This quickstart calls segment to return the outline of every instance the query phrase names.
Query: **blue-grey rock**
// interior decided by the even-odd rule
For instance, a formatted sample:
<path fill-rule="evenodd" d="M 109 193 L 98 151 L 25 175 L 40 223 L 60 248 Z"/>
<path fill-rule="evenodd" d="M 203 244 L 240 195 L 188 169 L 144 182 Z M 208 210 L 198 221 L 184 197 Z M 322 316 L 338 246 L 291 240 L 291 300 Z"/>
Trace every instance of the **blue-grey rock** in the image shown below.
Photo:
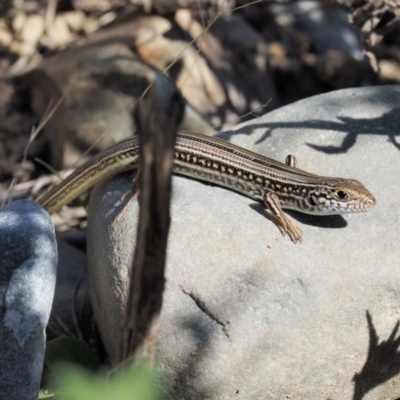
<path fill-rule="evenodd" d="M 30 400 L 37 399 L 43 366 L 45 342 L 45 328 L 48 321 L 53 300 L 56 276 L 57 258 L 57 251 L 53 224 L 47 212 L 35 202 L 29 201 L 16 201 L 0 209 L 0 365 L 0 399 L 15 400 Z"/>
<path fill-rule="evenodd" d="M 400 294 L 400 178 L 400 86 L 387 86 L 342 90 L 302 100 L 220 133 L 221 138 L 282 161 L 288 153 L 297 155 L 300 168 L 323 175 L 358 179 L 376 196 L 378 206 L 370 213 L 342 216 L 316 217 L 293 213 L 289 214 L 303 230 L 303 243 L 295 245 L 286 237 L 282 237 L 276 226 L 263 215 L 263 207 L 250 199 L 219 187 L 179 177 L 173 177 L 172 221 L 168 246 L 166 290 L 164 296 L 157 359 L 162 373 L 169 382 L 169 399 L 293 399 L 370 400 L 400 397 L 400 354 L 396 324 L 399 318 Z M 95 316 L 108 353 L 115 363 L 118 357 L 120 326 L 126 299 L 133 244 L 136 240 L 138 205 L 135 201 L 121 214 L 121 198 L 132 185 L 130 174 L 97 186 L 91 198 L 88 229 L 88 262 Z"/>

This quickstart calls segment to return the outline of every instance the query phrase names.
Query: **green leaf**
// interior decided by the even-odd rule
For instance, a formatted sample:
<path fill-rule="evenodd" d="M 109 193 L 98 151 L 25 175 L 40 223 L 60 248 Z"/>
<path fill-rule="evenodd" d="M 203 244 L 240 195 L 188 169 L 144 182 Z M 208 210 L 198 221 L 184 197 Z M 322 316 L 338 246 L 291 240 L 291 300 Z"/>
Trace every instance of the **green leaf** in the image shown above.
<path fill-rule="evenodd" d="M 59 172 L 55 169 L 49 164 L 42 160 L 38 158 L 35 158 L 35 161 L 42 165 L 50 171 L 50 173 L 51 173 L 59 178 L 61 182 L 64 179 Z"/>
<path fill-rule="evenodd" d="M 39 400 L 51 398 L 55 396 L 55 393 L 49 393 L 46 391 L 39 390 L 41 391 L 39 391 L 38 400 Z"/>
<path fill-rule="evenodd" d="M 57 378 L 61 388 L 58 393 L 59 400 L 108 400 L 112 399 L 125 400 L 161 400 L 160 393 L 155 377 L 155 372 L 149 367 L 143 364 L 133 368 L 124 370 L 114 375 L 108 380 L 104 378 L 91 374 L 84 370 L 67 366 L 58 369 Z"/>

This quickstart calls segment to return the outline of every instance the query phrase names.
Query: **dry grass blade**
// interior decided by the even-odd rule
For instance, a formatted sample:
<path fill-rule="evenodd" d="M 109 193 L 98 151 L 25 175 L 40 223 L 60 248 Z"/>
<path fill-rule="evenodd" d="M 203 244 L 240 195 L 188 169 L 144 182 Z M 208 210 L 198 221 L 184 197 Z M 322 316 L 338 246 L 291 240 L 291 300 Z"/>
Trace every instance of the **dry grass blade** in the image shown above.
<path fill-rule="evenodd" d="M 32 129 L 32 131 L 27 144 L 25 147 L 23 157 L 21 164 L 22 166 L 26 161 L 28 156 L 28 152 L 31 145 L 38 135 L 43 128 L 52 117 L 61 104 L 65 99 L 69 92 L 67 89 L 59 99 L 54 106 L 50 103 L 44 116 L 37 128 Z M 8 199 L 6 203 L 8 203 L 12 200 L 12 196 L 13 190 L 17 182 L 18 172 L 14 177 L 10 185 L 9 191 L 9 195 Z M 1 206 L 5 205 L 3 203 Z"/>

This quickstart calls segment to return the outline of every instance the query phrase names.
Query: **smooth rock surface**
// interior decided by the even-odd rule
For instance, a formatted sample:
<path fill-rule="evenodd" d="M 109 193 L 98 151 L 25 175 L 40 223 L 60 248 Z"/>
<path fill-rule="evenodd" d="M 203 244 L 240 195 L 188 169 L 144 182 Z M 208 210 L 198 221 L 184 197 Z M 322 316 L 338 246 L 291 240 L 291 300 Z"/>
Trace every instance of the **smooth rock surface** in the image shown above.
<path fill-rule="evenodd" d="M 45 330 L 49 317 L 53 299 L 56 279 L 57 255 L 54 227 L 48 213 L 36 203 L 31 201 L 16 201 L 0 209 L 0 393 L 0 399 L 15 400 L 30 400 L 37 399 L 42 374 L 45 342 Z"/>
<path fill-rule="evenodd" d="M 355 399 L 395 399 L 400 396 L 400 355 L 396 324 L 399 318 L 400 292 L 400 183 L 399 179 L 400 165 L 400 86 L 388 86 L 337 91 L 300 101 L 262 116 L 218 135 L 240 145 L 280 160 L 290 153 L 297 156 L 300 168 L 323 175 L 359 179 L 377 198 L 377 207 L 369 213 L 343 216 L 317 217 L 295 213 L 290 215 L 303 230 L 303 244 L 294 245 L 287 237 L 282 237 L 277 227 L 264 216 L 263 206 L 243 196 L 221 188 L 180 177 L 173 179 L 172 222 L 169 241 L 166 289 L 162 313 L 158 359 L 163 374 L 170 382 L 169 393 L 170 399 Z M 127 268 L 130 264 L 136 232 L 138 204 L 134 201 L 118 219 L 121 197 L 132 184 L 130 174 L 99 185 L 92 194 L 88 235 L 89 278 L 93 289 L 92 298 L 96 318 L 111 360 L 117 360 L 119 334 L 129 275 Z"/>

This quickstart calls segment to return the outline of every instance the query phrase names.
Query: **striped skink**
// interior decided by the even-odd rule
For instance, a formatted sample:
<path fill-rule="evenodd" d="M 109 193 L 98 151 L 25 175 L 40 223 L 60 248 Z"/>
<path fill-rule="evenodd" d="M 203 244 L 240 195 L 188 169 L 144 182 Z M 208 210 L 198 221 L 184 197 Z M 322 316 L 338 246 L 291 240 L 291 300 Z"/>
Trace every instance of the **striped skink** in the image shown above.
<path fill-rule="evenodd" d="M 175 149 L 173 173 L 223 186 L 243 194 L 264 204 L 281 229 L 283 234 L 287 233 L 294 243 L 302 240 L 302 230 L 284 214 L 283 209 L 293 209 L 304 213 L 324 215 L 363 212 L 370 210 L 377 204 L 374 197 L 358 180 L 320 176 L 297 169 L 295 157 L 291 156 L 286 157 L 286 163 L 282 163 L 247 150 L 218 138 L 206 136 L 196 133 L 183 132 L 178 134 Z M 95 156 L 78 168 L 62 182 L 36 200 L 52 214 L 100 181 L 124 171 L 136 169 L 138 165 L 139 149 L 138 137 L 134 136 L 120 142 Z"/>

